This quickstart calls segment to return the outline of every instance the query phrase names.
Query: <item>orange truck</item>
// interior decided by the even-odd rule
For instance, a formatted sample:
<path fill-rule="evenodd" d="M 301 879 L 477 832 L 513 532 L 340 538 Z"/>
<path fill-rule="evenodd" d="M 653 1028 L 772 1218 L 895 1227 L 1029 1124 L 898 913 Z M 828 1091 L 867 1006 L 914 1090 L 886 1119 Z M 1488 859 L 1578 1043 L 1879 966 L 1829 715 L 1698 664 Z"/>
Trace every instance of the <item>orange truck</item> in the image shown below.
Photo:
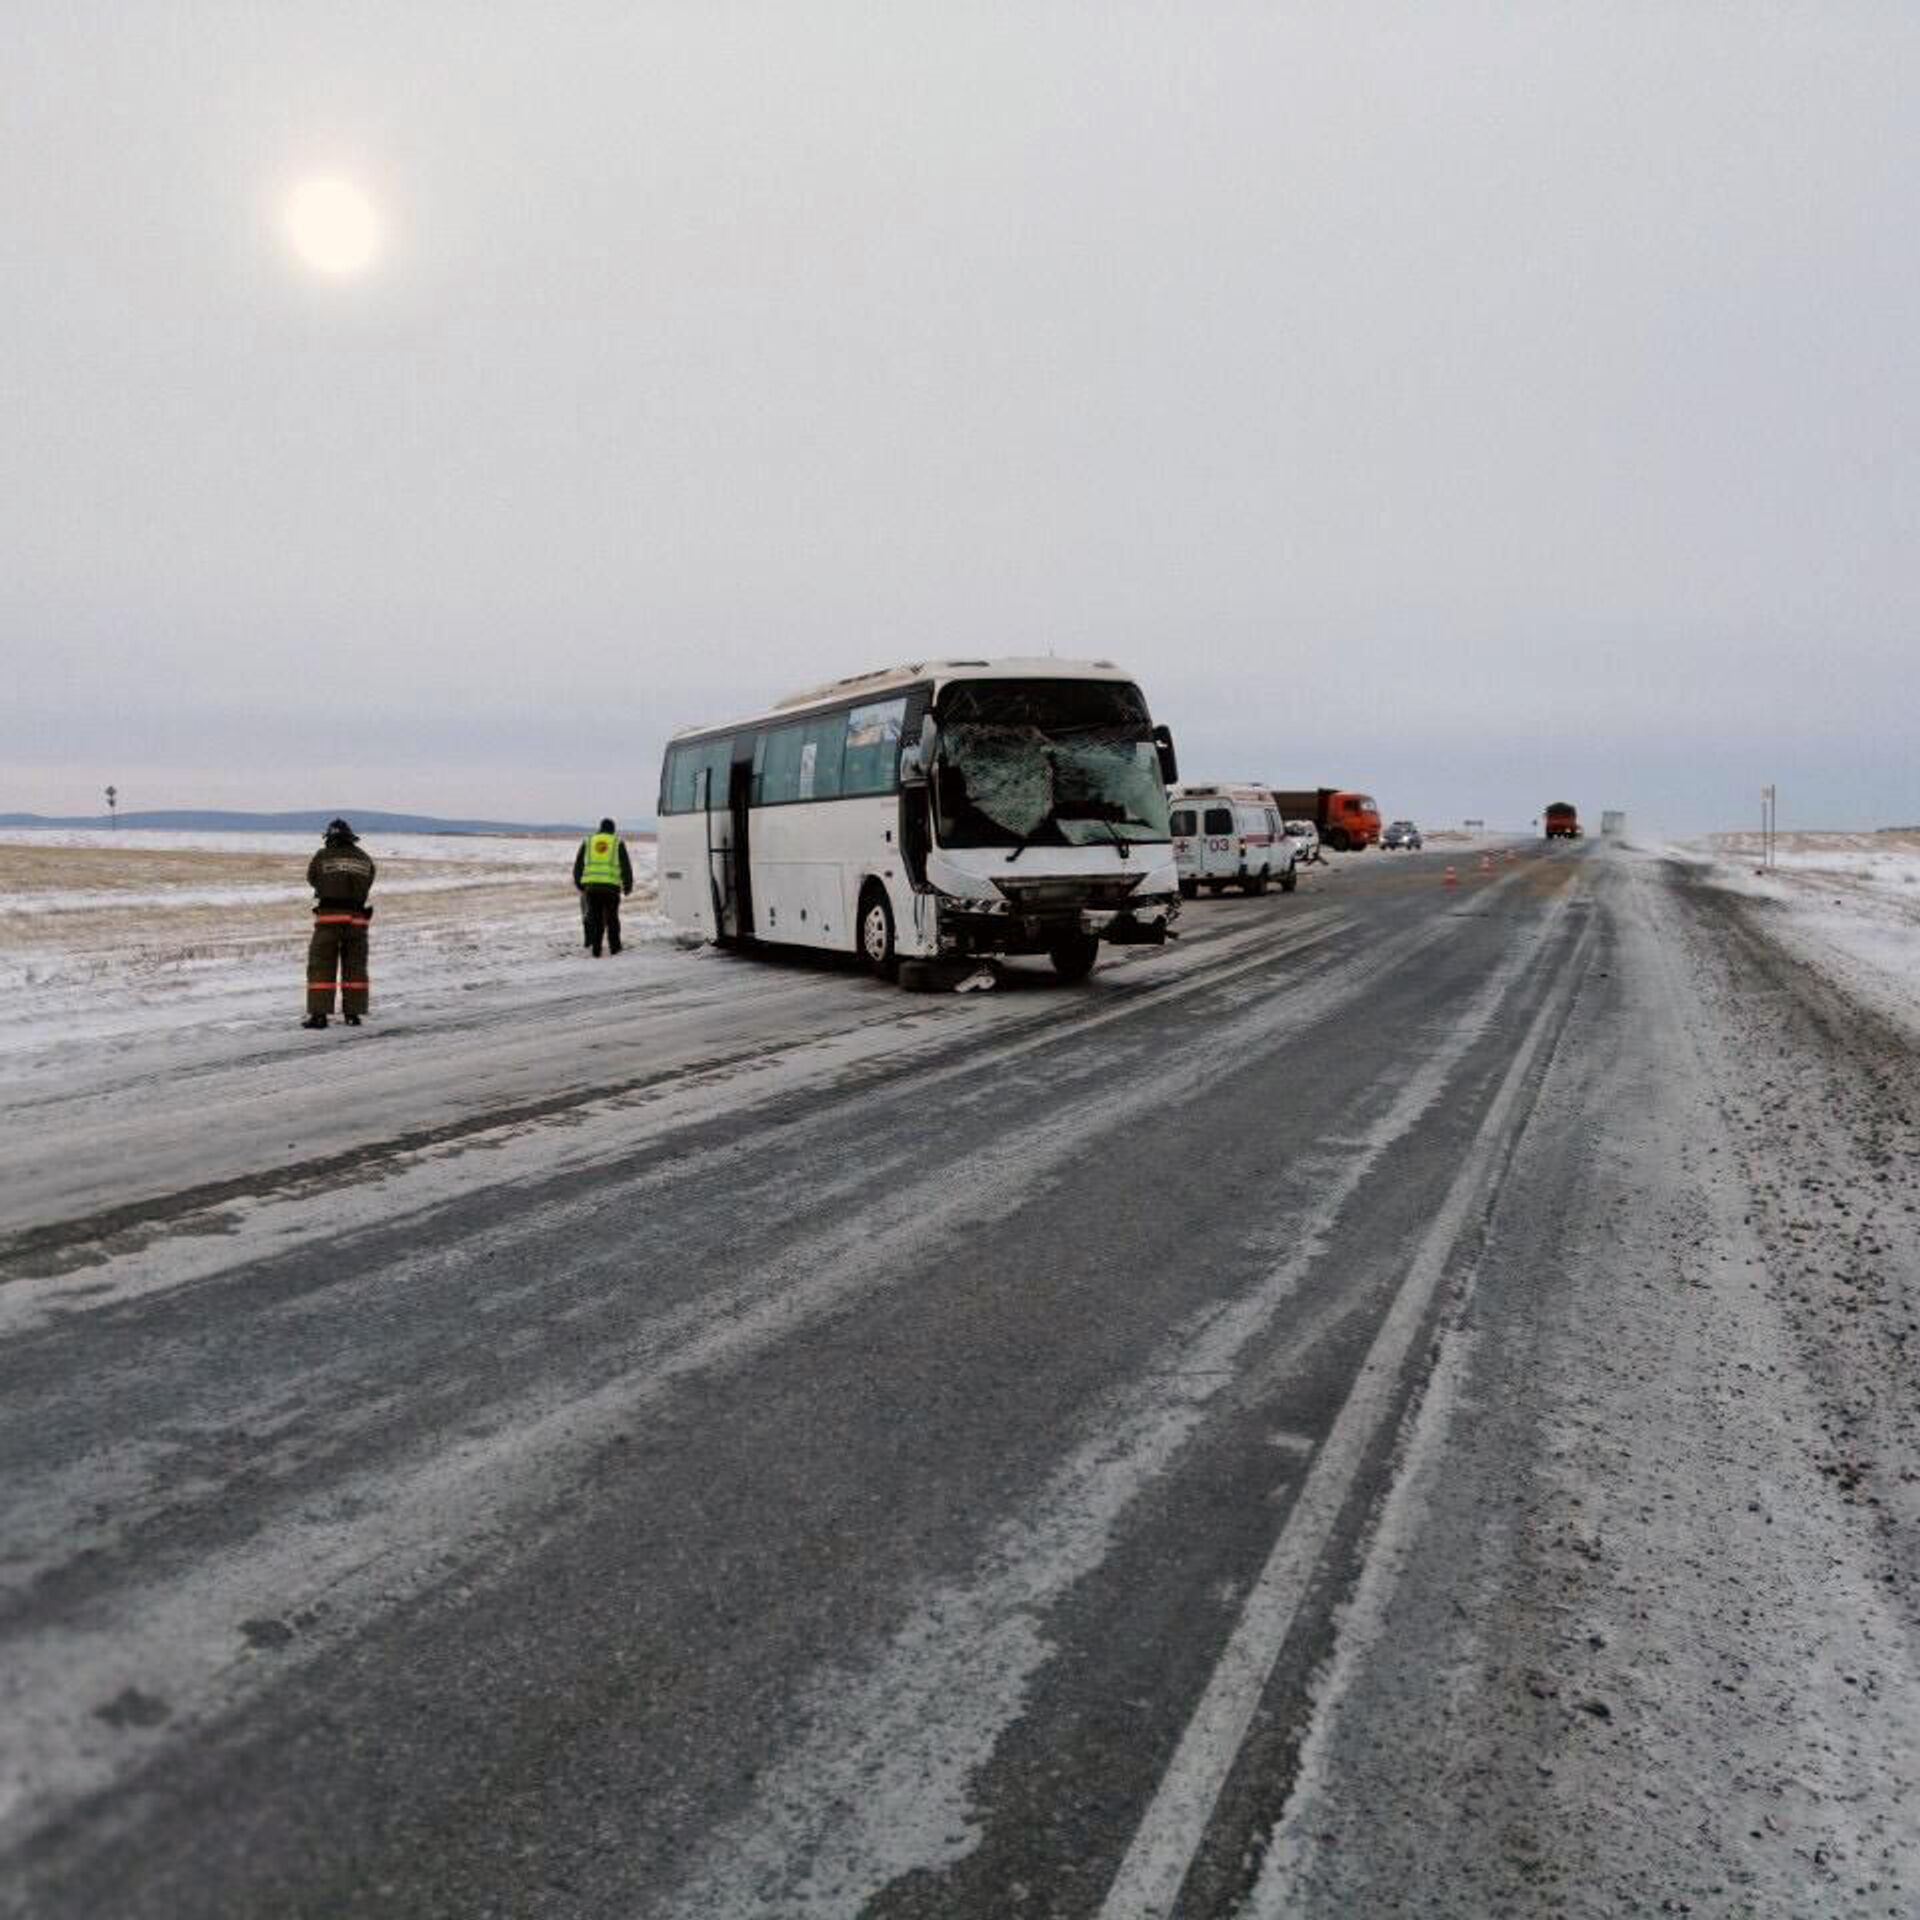
<path fill-rule="evenodd" d="M 1544 809 L 1545 839 L 1561 838 L 1572 839 L 1581 837 L 1582 831 L 1575 806 L 1566 802 L 1553 802 Z"/>
<path fill-rule="evenodd" d="M 1323 842 L 1337 851 L 1361 851 L 1378 844 L 1382 825 L 1376 801 L 1370 796 L 1356 791 L 1321 787 L 1302 790 L 1272 790 L 1275 803 L 1285 818 L 1311 820 Z"/>

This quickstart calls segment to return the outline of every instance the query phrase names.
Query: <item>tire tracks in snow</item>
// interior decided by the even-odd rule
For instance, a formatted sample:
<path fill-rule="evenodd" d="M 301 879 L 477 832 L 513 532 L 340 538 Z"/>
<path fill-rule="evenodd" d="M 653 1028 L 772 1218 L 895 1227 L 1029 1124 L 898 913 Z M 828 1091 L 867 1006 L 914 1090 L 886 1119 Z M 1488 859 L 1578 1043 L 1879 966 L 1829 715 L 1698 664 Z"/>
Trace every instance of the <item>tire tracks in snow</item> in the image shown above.
<path fill-rule="evenodd" d="M 1105 1128 L 1135 1124 L 1166 1102 L 1188 1096 L 1261 1045 L 1282 1045 L 1296 1024 L 1339 1009 L 1348 992 L 1336 971 L 1317 973 L 1199 1030 L 1191 1050 L 1115 1080 L 1109 1059 L 1075 1053 L 1070 1065 L 1101 1087 L 1091 1098 L 998 1137 L 968 1160 L 964 1181 L 948 1165 L 894 1190 L 849 1223 L 795 1239 L 786 1257 L 661 1315 L 618 1373 L 584 1395 L 553 1385 L 524 1399 L 487 1435 L 437 1433 L 375 1472 L 344 1471 L 289 1513 L 254 1515 L 241 1535 L 157 1577 L 136 1562 L 69 1612 L 33 1604 L 47 1572 L 26 1570 L 25 1604 L 16 1609 L 0 1691 L 0 1845 L 10 1844 L 64 1803 L 101 1790 L 302 1662 L 347 1641 L 369 1611 L 406 1604 L 487 1552 L 504 1557 L 534 1544 L 556 1496 L 631 1417 L 693 1375 L 734 1365 L 911 1271 L 906 1255 L 930 1233 L 963 1231 L 968 1219 L 1000 1212 L 1051 1179 Z M 1168 985 L 1093 1008 L 1064 1028 L 1040 1015 L 936 1068 L 899 1071 L 862 1101 L 916 1099 L 975 1080 L 969 1099 L 991 1100 L 995 1075 L 1042 1049 L 1072 1044 L 1168 998 Z M 1172 986 L 1196 996 L 1339 935 L 1339 921 L 1276 944 L 1267 928 Z M 132 1738 L 97 1718 L 99 1707 L 129 1691 L 167 1704 L 166 1727 Z M 300 1618 L 304 1631 L 265 1668 L 240 1630 L 247 1620 Z M 1451 931 L 1437 919 L 1382 944 L 1373 955 L 1380 966 L 1403 964 Z M 34 1521 L 42 1539 L 59 1537 L 59 1508 L 79 1490 L 70 1483 Z M 367 1296 L 407 1293 L 405 1272 L 367 1277 Z M 362 1322 L 362 1348 L 378 1354 L 383 1332 L 377 1310 Z M 16 1479 L 9 1499 L 33 1514 L 33 1488 Z M 526 1231 L 565 1231 L 565 1205 Z M 661 1181 L 689 1177 L 691 1160 L 652 1171 Z M 226 1489 L 217 1481 L 201 1489 L 198 1505 L 220 1505 Z M 167 1494 L 166 1524 L 178 1522 L 175 1489 Z M 84 1336 L 86 1314 L 56 1331 Z"/>

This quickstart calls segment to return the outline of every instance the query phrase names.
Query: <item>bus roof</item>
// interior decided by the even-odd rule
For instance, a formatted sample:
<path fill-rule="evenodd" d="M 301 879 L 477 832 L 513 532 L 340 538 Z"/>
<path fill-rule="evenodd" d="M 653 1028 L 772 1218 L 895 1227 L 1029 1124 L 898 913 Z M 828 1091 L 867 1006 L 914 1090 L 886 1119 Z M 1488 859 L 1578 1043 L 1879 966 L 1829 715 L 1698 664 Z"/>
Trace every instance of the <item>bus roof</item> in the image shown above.
<path fill-rule="evenodd" d="M 994 659 L 941 659 L 909 663 L 839 679 L 786 696 L 763 712 L 732 723 L 735 729 L 816 706 L 827 705 L 868 694 L 878 695 L 919 684 L 932 683 L 936 689 L 954 681 L 981 679 L 1092 679 L 1131 683 L 1132 676 L 1109 660 L 1073 660 L 1049 656 Z M 678 728 L 669 738 L 728 731 L 724 722 Z"/>

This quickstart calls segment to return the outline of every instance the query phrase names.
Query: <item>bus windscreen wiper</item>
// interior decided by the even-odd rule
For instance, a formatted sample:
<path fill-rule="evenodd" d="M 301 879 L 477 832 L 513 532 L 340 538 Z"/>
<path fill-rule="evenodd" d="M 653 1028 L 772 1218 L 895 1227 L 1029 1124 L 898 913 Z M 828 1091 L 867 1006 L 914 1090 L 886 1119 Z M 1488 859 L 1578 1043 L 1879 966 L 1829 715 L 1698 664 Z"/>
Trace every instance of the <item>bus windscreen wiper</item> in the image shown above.
<path fill-rule="evenodd" d="M 1109 812 L 1083 808 L 1073 812 L 1057 811 L 1053 817 L 1057 820 L 1085 820 L 1104 828 L 1112 841 L 1119 849 L 1122 859 L 1130 859 L 1130 841 L 1120 832 Z"/>

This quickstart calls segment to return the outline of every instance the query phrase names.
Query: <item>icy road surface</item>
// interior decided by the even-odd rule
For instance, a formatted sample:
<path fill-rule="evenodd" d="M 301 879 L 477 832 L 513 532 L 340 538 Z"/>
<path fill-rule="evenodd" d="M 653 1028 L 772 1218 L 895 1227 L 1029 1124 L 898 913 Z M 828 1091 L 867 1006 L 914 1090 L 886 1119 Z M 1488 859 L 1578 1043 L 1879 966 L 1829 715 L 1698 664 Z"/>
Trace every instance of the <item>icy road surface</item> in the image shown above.
<path fill-rule="evenodd" d="M 645 939 L 616 963 L 576 955 L 563 872 L 469 886 L 424 849 L 374 925 L 375 1016 L 364 1031 L 298 1032 L 298 901 L 199 902 L 205 950 L 234 993 L 179 971 L 161 901 L 15 911 L 0 939 L 40 1017 L 0 1035 L 0 1912 L 46 1920 L 131 1916 L 1057 1916 L 1650 1913 L 1909 1915 L 1920 1908 L 1920 1184 L 1914 1029 L 1782 935 L 1793 899 L 1731 886 L 1737 860 L 1529 843 L 1483 872 L 1477 847 L 1344 860 L 1288 896 L 1198 904 L 1177 947 L 1108 964 L 1076 990 L 1029 966 L 998 994 L 911 998 L 827 962 L 754 961 Z M 83 1005 L 70 955 L 83 950 L 117 1003 Z M 42 896 L 90 891 L 79 861 L 34 882 Z M 145 890 L 213 885 L 195 861 Z"/>

